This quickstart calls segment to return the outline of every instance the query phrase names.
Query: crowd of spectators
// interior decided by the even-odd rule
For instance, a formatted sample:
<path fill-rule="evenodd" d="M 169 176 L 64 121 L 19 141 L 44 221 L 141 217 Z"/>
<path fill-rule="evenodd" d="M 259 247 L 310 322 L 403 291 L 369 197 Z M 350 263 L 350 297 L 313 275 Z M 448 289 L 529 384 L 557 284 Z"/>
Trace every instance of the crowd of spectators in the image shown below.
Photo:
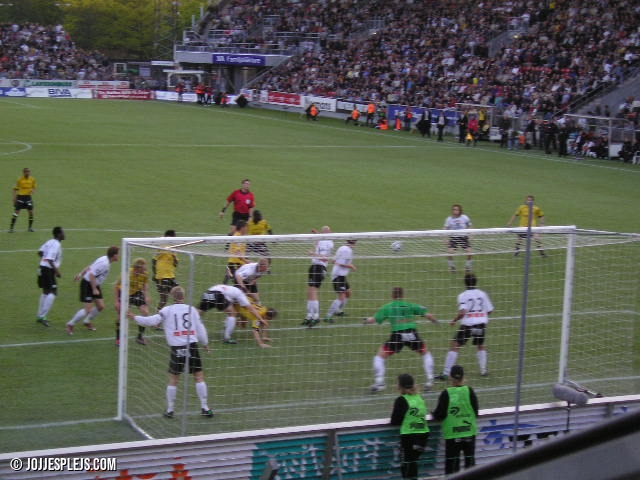
<path fill-rule="evenodd" d="M 62 25 L 47 26 L 31 23 L 27 23 L 19 25 L 14 23 L 0 24 L 0 78 L 23 79 L 108 80 L 112 79 L 112 69 L 108 60 L 103 54 L 95 51 L 86 51 L 77 48 Z"/>
<path fill-rule="evenodd" d="M 333 97 L 356 102 L 378 102 L 431 107 L 454 107 L 459 102 L 503 106 L 518 111 L 539 112 L 543 114 L 563 112 L 574 99 L 605 83 L 619 83 L 635 72 L 640 64 L 640 4 L 631 0 L 569 0 L 561 2 L 536 2 L 532 0 L 486 0 L 479 2 L 452 0 L 425 3 L 414 0 L 261 0 L 225 0 L 207 25 L 207 29 L 229 32 L 227 42 L 240 41 L 257 46 L 276 41 L 276 32 L 299 33 L 288 38 L 298 41 L 306 34 L 314 34 L 318 40 L 304 51 L 259 78 L 252 88 Z M 101 53 L 79 50 L 61 25 L 46 27 L 35 24 L 0 24 L 0 78 L 105 80 L 113 77 L 108 60 Z M 512 35 L 497 46 L 491 44 L 509 28 Z"/>
<path fill-rule="evenodd" d="M 290 2 L 271 0 L 253 8 L 262 13 L 272 11 L 282 19 L 282 28 L 312 28 L 326 32 L 326 42 L 321 49 L 309 50 L 303 55 L 291 59 L 261 78 L 254 88 L 336 97 L 352 101 L 379 101 L 419 106 L 453 106 L 459 102 L 493 105 L 516 105 L 518 109 L 561 112 L 577 97 L 592 90 L 602 83 L 620 83 L 638 67 L 640 47 L 640 5 L 632 1 L 592 0 L 548 3 L 525 0 L 472 2 L 453 0 L 429 3 L 405 1 L 367 1 L 350 0 L 328 3 L 320 14 L 319 6 L 326 3 Z M 512 41 L 501 46 L 495 55 L 488 56 L 489 42 L 513 24 L 524 28 Z M 381 27 L 359 36 L 366 19 L 376 19 Z"/>

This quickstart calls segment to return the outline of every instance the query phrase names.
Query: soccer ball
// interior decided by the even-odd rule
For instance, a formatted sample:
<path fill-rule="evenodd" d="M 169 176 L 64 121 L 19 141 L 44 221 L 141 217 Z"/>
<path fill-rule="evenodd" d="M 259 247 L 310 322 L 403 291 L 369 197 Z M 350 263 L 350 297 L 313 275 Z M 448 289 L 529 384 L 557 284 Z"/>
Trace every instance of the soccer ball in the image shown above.
<path fill-rule="evenodd" d="M 394 252 L 399 252 L 402 250 L 403 246 L 402 242 L 400 241 L 394 241 L 391 245 L 391 250 Z"/>

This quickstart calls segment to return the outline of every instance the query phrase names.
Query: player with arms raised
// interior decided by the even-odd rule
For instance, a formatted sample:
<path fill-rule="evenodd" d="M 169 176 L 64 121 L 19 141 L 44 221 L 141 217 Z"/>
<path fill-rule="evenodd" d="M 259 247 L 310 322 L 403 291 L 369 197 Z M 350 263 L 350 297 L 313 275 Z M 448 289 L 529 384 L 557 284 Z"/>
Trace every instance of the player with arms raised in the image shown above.
<path fill-rule="evenodd" d="M 385 383 L 386 359 L 399 352 L 406 346 L 421 356 L 423 360 L 423 365 L 426 376 L 425 391 L 431 390 L 433 379 L 433 359 L 425 341 L 418 335 L 416 317 L 423 317 L 437 324 L 438 322 L 435 316 L 429 312 L 427 308 L 421 305 L 405 301 L 403 288 L 395 286 L 392 290 L 392 301 L 384 305 L 372 316 L 364 319 L 364 324 L 382 324 L 385 320 L 391 324 L 391 334 L 388 340 L 381 345 L 373 361 L 373 366 L 375 377 L 375 382 L 371 387 L 371 392 L 375 393 L 383 390 L 387 387 Z"/>
<path fill-rule="evenodd" d="M 215 416 L 208 406 L 208 394 L 198 346 L 199 341 L 205 350 L 209 353 L 208 336 L 197 309 L 184 303 L 185 293 L 182 287 L 178 286 L 169 291 L 174 303 L 161 309 L 157 314 L 150 316 L 137 316 L 127 311 L 127 317 L 140 325 L 156 327 L 162 324 L 168 344 L 171 348 L 169 367 L 169 383 L 166 390 L 167 409 L 163 416 L 173 419 L 178 382 L 181 374 L 188 362 L 189 372 L 194 378 L 196 391 L 201 403 L 201 415 L 207 417 Z"/>

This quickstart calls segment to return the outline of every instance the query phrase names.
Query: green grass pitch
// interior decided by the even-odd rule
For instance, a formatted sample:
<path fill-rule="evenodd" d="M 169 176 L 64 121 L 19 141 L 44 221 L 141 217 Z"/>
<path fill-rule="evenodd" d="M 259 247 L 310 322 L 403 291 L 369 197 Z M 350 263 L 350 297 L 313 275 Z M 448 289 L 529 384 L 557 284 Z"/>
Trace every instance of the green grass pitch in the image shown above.
<path fill-rule="evenodd" d="M 4 312 L 0 334 L 0 365 L 4 366 L 0 396 L 0 449 L 12 451 L 140 439 L 128 426 L 112 420 L 116 413 L 117 361 L 112 339 L 114 314 L 110 285 L 120 271 L 117 265 L 105 286 L 107 310 L 98 317 L 97 335 L 72 338 L 64 335 L 64 323 L 79 307 L 73 275 L 124 237 L 159 236 L 169 227 L 184 235 L 226 234 L 229 219 L 217 217 L 227 195 L 246 177 L 251 178 L 258 205 L 277 233 L 305 233 L 328 223 L 335 232 L 440 229 L 453 203 L 461 203 L 477 228 L 504 226 L 516 208 L 530 192 L 545 212 L 547 224 L 639 233 L 640 167 L 612 161 L 561 159 L 538 150 L 511 152 L 487 142 L 474 148 L 461 146 L 450 136 L 443 144 L 404 132 L 382 132 L 326 118 L 310 123 L 295 113 L 246 108 L 207 108 L 175 103 L 2 98 L 0 104 L 3 121 L 0 136 L 0 169 L 4 199 L 4 226 L 0 223 L 0 268 L 5 278 L 0 295 Z M 35 284 L 37 250 L 57 224 L 66 229 L 60 293 L 51 313 L 52 327 L 46 330 L 34 322 L 39 292 Z M 24 166 L 29 166 L 37 180 L 35 233 L 26 232 L 26 211 L 19 216 L 16 233 L 6 234 L 11 214 L 11 190 Z M 373 350 L 345 352 L 344 362 L 369 361 Z M 634 371 L 640 367 L 637 327 L 634 335 Z M 368 332 L 375 344 L 386 336 L 387 328 Z M 416 368 L 415 358 L 405 354 L 399 364 Z M 446 349 L 446 334 L 428 339 Z M 157 396 L 163 397 L 164 380 L 159 378 Z M 443 357 L 435 358 L 439 370 Z M 450 297 L 441 301 L 450 307 Z"/>

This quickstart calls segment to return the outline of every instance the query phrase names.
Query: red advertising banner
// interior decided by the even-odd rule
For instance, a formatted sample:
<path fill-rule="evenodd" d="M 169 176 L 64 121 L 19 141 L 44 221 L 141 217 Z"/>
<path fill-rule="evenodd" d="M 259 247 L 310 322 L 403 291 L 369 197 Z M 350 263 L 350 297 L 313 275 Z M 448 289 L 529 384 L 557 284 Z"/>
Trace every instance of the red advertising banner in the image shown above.
<path fill-rule="evenodd" d="M 141 100 L 151 100 L 155 97 L 152 91 L 143 90 L 125 89 L 108 89 L 110 90 L 96 89 L 95 92 L 95 99 L 118 99 Z"/>
<path fill-rule="evenodd" d="M 268 103 L 277 104 L 289 105 L 294 106 L 301 106 L 301 96 L 298 94 L 294 94 L 281 92 L 269 91 L 268 94 Z"/>

